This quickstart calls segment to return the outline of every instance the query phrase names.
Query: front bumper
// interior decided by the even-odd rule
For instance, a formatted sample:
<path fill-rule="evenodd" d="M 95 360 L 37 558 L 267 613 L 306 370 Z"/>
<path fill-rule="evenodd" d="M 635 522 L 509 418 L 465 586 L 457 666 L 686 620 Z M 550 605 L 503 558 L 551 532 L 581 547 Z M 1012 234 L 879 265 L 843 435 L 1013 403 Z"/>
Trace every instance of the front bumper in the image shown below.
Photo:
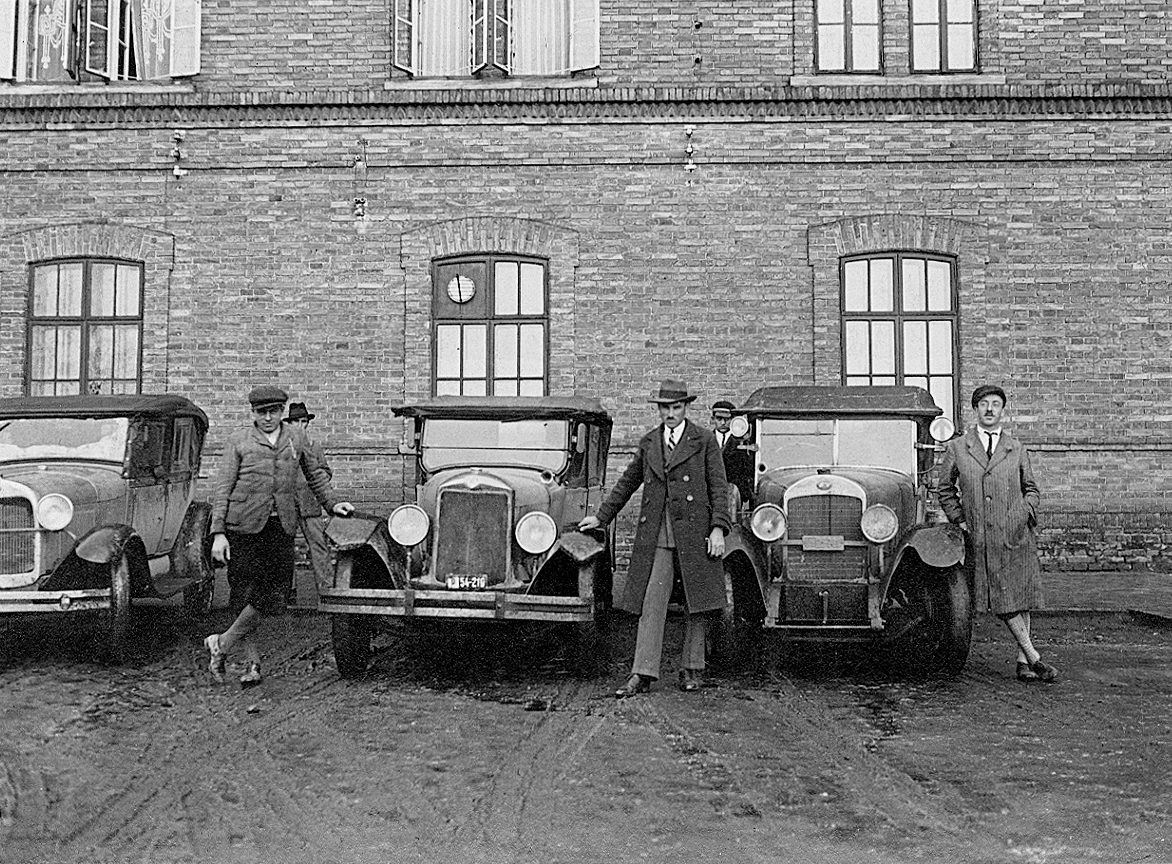
<path fill-rule="evenodd" d="M 47 591 L 0 591 L 0 615 L 9 614 L 42 613 L 69 613 L 98 611 L 110 609 L 112 604 L 111 592 L 109 588 Z"/>
<path fill-rule="evenodd" d="M 514 620 L 552 622 L 585 622 L 593 619 L 593 602 L 577 596 L 526 595 L 499 591 L 468 591 L 401 589 L 351 589 L 329 588 L 319 591 L 318 611 L 334 614 L 356 614 L 398 617 L 415 617 Z"/>

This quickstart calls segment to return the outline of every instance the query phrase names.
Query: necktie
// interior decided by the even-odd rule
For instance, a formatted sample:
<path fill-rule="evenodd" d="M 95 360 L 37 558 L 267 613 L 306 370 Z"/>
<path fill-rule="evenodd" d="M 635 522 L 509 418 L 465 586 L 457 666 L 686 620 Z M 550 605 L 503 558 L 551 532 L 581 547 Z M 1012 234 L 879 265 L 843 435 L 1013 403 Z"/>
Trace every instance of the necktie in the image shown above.
<path fill-rule="evenodd" d="M 986 452 L 989 459 L 993 458 L 994 448 L 994 436 L 990 433 L 986 433 L 987 439 L 987 447 Z"/>
<path fill-rule="evenodd" d="M 675 445 L 675 431 L 669 429 L 666 442 L 666 453 L 669 458 L 672 453 Z"/>

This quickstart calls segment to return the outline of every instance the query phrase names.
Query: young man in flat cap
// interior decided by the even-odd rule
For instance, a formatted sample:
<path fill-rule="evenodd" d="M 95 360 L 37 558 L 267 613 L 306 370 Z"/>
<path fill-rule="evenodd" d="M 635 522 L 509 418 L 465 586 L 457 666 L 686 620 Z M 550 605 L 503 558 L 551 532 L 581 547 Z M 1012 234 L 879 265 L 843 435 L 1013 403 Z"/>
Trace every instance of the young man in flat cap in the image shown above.
<path fill-rule="evenodd" d="M 730 486 L 736 487 L 743 501 L 749 500 L 753 484 L 753 459 L 749 451 L 740 448 L 745 440 L 732 434 L 730 426 L 735 406 L 730 400 L 719 400 L 712 405 L 711 410 L 715 435 L 721 450 L 727 480 Z"/>
<path fill-rule="evenodd" d="M 939 501 L 949 521 L 964 526 L 973 542 L 976 608 L 991 611 L 1005 622 L 1018 644 L 1016 672 L 1019 680 L 1052 682 L 1058 679 L 1057 669 L 1042 660 L 1030 637 L 1030 610 L 1041 606 L 1040 569 L 1035 540 L 1039 494 L 1026 447 L 1002 428 L 1003 412 L 1008 399 L 1000 386 L 985 384 L 975 389 L 970 400 L 976 413 L 976 425 L 964 435 L 948 442 L 940 470 Z"/>
<path fill-rule="evenodd" d="M 634 661 L 629 680 L 614 693 L 619 699 L 648 691 L 659 675 L 666 615 L 677 567 L 681 577 L 686 600 L 687 620 L 679 674 L 679 689 L 689 693 L 702 687 L 708 612 L 724 608 L 725 594 L 722 559 L 729 522 L 727 484 L 719 446 L 712 432 L 686 420 L 687 406 L 695 399 L 682 381 L 667 379 L 648 400 L 656 405 L 662 423 L 641 438 L 636 455 L 595 515 L 584 518 L 578 527 L 589 531 L 612 521 L 638 488 L 643 487 L 640 516 L 624 593 L 617 607 L 640 615 Z"/>
<path fill-rule="evenodd" d="M 296 498 L 299 527 L 307 545 L 317 587 L 329 586 L 332 582 L 332 564 L 330 551 L 326 541 L 322 519 L 322 506 L 310 488 L 303 473 L 298 473 L 297 478 L 297 493 Z M 333 472 L 327 461 L 322 444 L 309 436 L 308 425 L 317 415 L 309 412 L 304 402 L 291 402 L 284 423 L 299 426 L 305 435 L 305 447 L 311 451 L 320 466 L 331 480 Z M 296 584 L 294 579 L 289 588 L 289 600 L 291 604 L 296 598 Z"/>
<path fill-rule="evenodd" d="M 281 424 L 288 395 L 278 387 L 262 384 L 248 393 L 253 424 L 230 435 L 214 490 L 210 531 L 213 535 L 212 558 L 218 563 L 227 564 L 231 608 L 239 614 L 226 632 L 209 635 L 204 641 L 210 655 L 209 670 L 216 680 L 223 682 L 227 656 L 239 647 L 245 656 L 246 668 L 240 680 L 243 687 L 261 683 L 260 655 L 252 635 L 263 617 L 279 612 L 293 571 L 294 535 L 298 524 L 296 499 L 297 477 L 303 473 L 310 488 L 321 504 L 337 515 L 348 516 L 354 509 L 351 503 L 339 500 L 327 474 L 306 444 L 301 427 Z"/>

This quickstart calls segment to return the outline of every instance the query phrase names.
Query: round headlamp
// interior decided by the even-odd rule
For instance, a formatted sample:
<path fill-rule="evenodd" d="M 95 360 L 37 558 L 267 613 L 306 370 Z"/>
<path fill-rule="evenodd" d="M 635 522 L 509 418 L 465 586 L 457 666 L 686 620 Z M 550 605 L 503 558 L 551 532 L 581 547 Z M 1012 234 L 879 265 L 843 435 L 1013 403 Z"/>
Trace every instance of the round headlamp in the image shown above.
<path fill-rule="evenodd" d="M 759 506 L 753 511 L 750 522 L 751 529 L 754 535 L 762 541 L 769 542 L 779 539 L 784 535 L 786 528 L 786 520 L 782 509 L 775 504 L 767 503 Z"/>
<path fill-rule="evenodd" d="M 955 432 L 955 427 L 951 420 L 943 416 L 934 419 L 929 426 L 929 434 L 936 442 L 943 442 L 951 439 Z"/>
<path fill-rule="evenodd" d="M 899 526 L 898 519 L 893 509 L 884 504 L 876 504 L 867 508 L 862 515 L 860 522 L 861 529 L 865 537 L 873 543 L 884 543 L 892 539 L 896 535 Z"/>
<path fill-rule="evenodd" d="M 430 522 L 429 518 L 424 510 L 415 504 L 405 504 L 395 509 L 388 518 L 388 528 L 393 540 L 403 546 L 414 546 L 423 541 L 427 535 Z"/>
<path fill-rule="evenodd" d="M 530 554 L 538 554 L 543 553 L 552 547 L 556 539 L 557 533 L 556 526 L 553 519 L 546 513 L 539 511 L 531 511 L 520 518 L 515 529 L 515 537 L 521 549 Z"/>
<path fill-rule="evenodd" d="M 42 528 L 51 531 L 58 531 L 63 529 L 71 523 L 74 513 L 74 506 L 72 502 L 67 496 L 57 493 L 51 493 L 41 498 L 37 505 L 36 513 L 38 522 Z"/>
<path fill-rule="evenodd" d="M 735 416 L 730 423 L 730 431 L 734 436 L 739 438 L 745 436 L 749 429 L 749 424 L 747 419 L 743 416 Z"/>

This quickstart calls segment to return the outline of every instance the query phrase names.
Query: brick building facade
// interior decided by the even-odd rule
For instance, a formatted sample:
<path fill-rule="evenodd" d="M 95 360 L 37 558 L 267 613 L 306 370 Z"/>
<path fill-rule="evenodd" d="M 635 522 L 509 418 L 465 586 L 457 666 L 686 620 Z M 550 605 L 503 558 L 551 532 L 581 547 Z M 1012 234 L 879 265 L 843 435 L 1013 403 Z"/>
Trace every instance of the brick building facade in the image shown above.
<path fill-rule="evenodd" d="M 15 395 L 41 388 L 124 386 L 186 393 L 212 416 L 211 467 L 226 430 L 247 417 L 241 394 L 258 381 L 279 381 L 315 411 L 341 487 L 379 507 L 401 502 L 410 483 L 389 406 L 451 387 L 499 386 L 598 395 L 616 416 L 616 468 L 654 416 L 645 398 L 661 376 L 683 376 L 705 401 L 743 398 L 759 385 L 930 379 L 945 403 L 990 380 L 1007 387 L 1014 428 L 1032 448 L 1043 493 L 1043 549 L 1051 567 L 1172 569 L 1172 487 L 1161 467 L 1172 448 L 1172 415 L 1163 397 L 1172 374 L 1172 196 L 1172 14 L 1161 0 L 976 0 L 786 0 L 777 3 L 542 0 L 564 17 L 545 23 L 548 7 L 518 0 L 487 43 L 474 26 L 455 54 L 485 68 L 437 71 L 452 21 L 481 11 L 482 0 L 126 1 L 116 17 L 102 0 L 65 0 L 63 40 L 41 41 L 29 0 L 0 0 L 0 232 L 0 394 Z M 460 287 L 483 278 L 497 305 L 474 314 Z M 70 308 L 76 297 L 125 296 L 141 297 L 115 301 L 109 316 Z M 535 33 L 552 34 L 560 61 L 522 56 Z M 128 38 L 95 47 L 98 20 Z M 147 76 L 153 50 L 168 74 Z M 527 272 L 539 287 L 526 311 Z"/>

